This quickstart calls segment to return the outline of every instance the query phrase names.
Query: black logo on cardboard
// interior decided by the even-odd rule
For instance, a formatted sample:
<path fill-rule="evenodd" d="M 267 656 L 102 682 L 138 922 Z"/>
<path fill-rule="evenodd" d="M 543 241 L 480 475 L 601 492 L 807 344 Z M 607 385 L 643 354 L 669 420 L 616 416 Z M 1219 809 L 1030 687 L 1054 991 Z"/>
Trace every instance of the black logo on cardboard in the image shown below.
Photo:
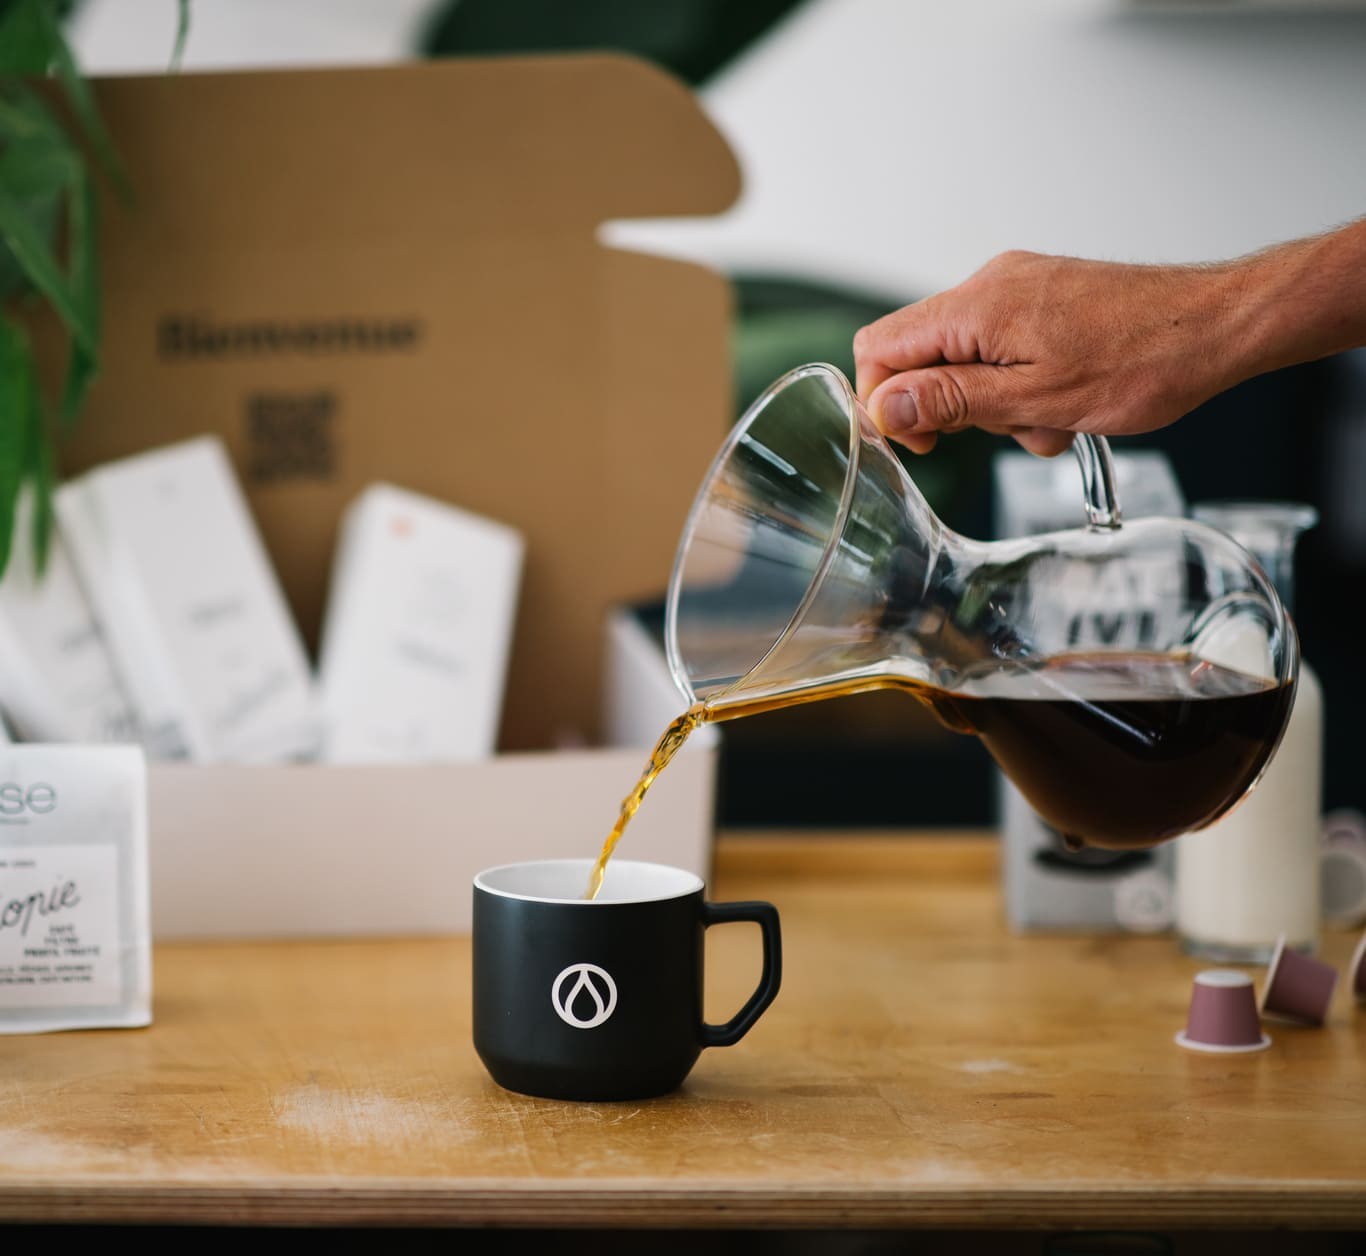
<path fill-rule="evenodd" d="M 247 477 L 257 483 L 301 478 L 328 479 L 337 471 L 335 420 L 339 406 L 336 394 L 327 389 L 300 393 L 266 392 L 250 394 L 246 402 L 247 444 Z"/>
<path fill-rule="evenodd" d="M 335 317 L 289 320 L 258 318 L 231 321 L 217 320 L 197 315 L 167 315 L 158 320 L 156 331 L 158 356 L 176 362 L 217 361 L 232 358 L 295 355 L 315 356 L 344 354 L 408 352 L 416 348 L 422 332 L 422 321 L 410 316 Z"/>

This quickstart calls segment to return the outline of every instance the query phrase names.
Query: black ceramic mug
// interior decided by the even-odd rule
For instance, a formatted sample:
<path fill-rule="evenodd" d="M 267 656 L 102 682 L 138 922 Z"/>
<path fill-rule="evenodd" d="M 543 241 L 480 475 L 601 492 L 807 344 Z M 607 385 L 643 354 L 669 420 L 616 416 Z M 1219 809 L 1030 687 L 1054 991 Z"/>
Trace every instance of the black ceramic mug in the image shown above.
<path fill-rule="evenodd" d="M 740 1040 L 777 995 L 782 974 L 778 911 L 766 902 L 705 902 L 703 882 L 690 872 L 661 865 L 613 859 L 597 899 L 582 899 L 594 861 L 581 859 L 512 864 L 486 870 L 474 879 L 473 928 L 473 1029 L 475 1048 L 494 1080 L 510 1090 L 561 1100 L 626 1100 L 665 1094 L 681 1085 L 704 1047 L 732 1045 Z M 723 1026 L 703 1022 L 704 932 L 711 924 L 753 921 L 763 930 L 763 966 L 758 988 L 735 1016 Z"/>

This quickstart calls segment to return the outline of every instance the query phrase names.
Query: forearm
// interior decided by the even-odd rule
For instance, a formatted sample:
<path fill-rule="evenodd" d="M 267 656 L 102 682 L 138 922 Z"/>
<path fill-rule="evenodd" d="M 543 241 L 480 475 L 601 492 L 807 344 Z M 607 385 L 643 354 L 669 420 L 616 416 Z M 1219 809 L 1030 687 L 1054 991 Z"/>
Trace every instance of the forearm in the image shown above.
<path fill-rule="evenodd" d="M 1366 218 L 1332 232 L 1275 247 L 1230 264 L 1224 274 L 1231 290 L 1231 355 L 1242 378 L 1366 345 Z"/>
<path fill-rule="evenodd" d="M 1255 375 L 1366 345 L 1366 218 L 1332 232 L 1278 246 L 1248 257 L 1207 265 L 1133 265 L 1015 252 L 1000 254 L 958 286 L 892 313 L 861 330 L 854 344 L 859 392 L 882 431 L 920 454 L 932 449 L 939 433 L 970 426 L 1012 435 L 1030 451 L 1048 456 L 1066 448 L 1075 432 L 1128 435 L 1152 431 L 1183 417 L 1215 395 Z"/>

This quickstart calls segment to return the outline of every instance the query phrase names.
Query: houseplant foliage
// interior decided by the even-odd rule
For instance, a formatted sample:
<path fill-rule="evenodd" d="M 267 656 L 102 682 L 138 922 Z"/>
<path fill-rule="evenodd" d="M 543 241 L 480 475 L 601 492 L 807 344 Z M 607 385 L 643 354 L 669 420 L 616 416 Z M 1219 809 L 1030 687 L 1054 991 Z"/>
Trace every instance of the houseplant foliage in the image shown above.
<path fill-rule="evenodd" d="M 20 491 L 27 485 L 32 489 L 35 559 L 41 571 L 49 542 L 56 440 L 76 422 L 87 392 L 99 369 L 100 315 L 97 170 L 119 194 L 128 195 L 127 179 L 99 116 L 92 93 L 62 32 L 65 0 L 0 0 L 0 575 L 9 561 Z M 63 379 L 50 397 L 41 386 L 24 320 L 37 304 L 45 304 L 62 324 L 70 341 Z M 180 0 L 176 56 L 183 44 L 187 19 L 187 0 Z M 53 79 L 57 92 L 41 91 L 36 79 Z"/>

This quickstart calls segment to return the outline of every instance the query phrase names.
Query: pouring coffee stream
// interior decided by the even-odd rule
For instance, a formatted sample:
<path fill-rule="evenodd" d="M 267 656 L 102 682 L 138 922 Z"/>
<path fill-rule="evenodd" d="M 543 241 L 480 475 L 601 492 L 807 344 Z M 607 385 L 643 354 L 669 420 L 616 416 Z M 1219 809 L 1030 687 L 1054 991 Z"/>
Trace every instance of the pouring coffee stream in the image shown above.
<path fill-rule="evenodd" d="M 899 689 L 922 701 L 948 728 L 977 736 L 1042 817 L 1074 841 L 1119 848 L 1146 847 L 1205 826 L 1229 810 L 1252 788 L 1273 754 L 1288 718 L 1299 661 L 1294 629 L 1268 578 L 1244 550 L 1220 531 L 1186 519 L 1146 519 L 1123 525 L 1108 444 L 1084 433 L 1074 443 L 1082 478 L 1085 528 L 986 543 L 960 536 L 939 521 L 836 367 L 817 364 L 796 369 L 770 387 L 741 418 L 715 459 L 687 518 L 671 576 L 666 616 L 666 645 L 672 674 L 690 706 L 663 737 L 635 791 L 628 795 L 599 867 L 660 770 L 697 726 L 871 689 Z M 1077 607 L 1097 607 L 1116 624 L 1100 648 L 1081 646 Z M 1146 606 L 1160 589 L 1159 607 L 1130 615 L 1141 573 Z"/>

